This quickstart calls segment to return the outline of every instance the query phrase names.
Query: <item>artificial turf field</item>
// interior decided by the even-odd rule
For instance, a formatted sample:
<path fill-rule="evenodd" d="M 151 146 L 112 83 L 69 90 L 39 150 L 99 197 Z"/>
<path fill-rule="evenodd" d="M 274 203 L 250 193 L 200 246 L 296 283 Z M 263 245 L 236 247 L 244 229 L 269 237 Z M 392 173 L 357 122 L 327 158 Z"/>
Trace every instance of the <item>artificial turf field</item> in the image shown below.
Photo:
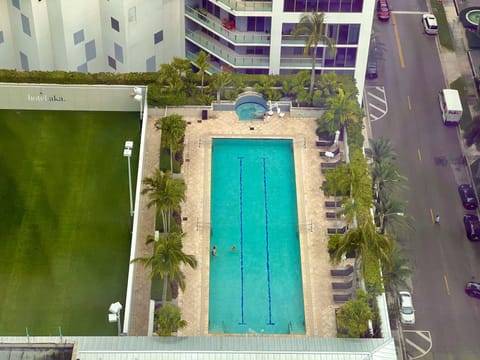
<path fill-rule="evenodd" d="M 116 335 L 118 326 L 107 322 L 108 308 L 112 302 L 125 302 L 130 244 L 130 225 L 127 160 L 123 156 L 124 140 L 133 140 L 135 146 L 131 160 L 133 192 L 135 190 L 140 130 L 138 113 L 51 111 L 14 111 L 0 110 L 0 335 L 25 335 L 27 327 L 30 335 L 59 335 L 59 326 L 63 335 Z"/>

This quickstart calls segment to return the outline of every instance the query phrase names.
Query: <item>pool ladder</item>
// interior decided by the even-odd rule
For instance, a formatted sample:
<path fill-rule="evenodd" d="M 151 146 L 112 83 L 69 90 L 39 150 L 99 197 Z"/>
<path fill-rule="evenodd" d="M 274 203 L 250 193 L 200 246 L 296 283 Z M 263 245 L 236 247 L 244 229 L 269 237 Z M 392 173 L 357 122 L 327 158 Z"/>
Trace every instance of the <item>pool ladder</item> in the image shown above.
<path fill-rule="evenodd" d="M 291 321 L 288 323 L 288 328 L 289 334 L 293 334 L 293 325 Z"/>

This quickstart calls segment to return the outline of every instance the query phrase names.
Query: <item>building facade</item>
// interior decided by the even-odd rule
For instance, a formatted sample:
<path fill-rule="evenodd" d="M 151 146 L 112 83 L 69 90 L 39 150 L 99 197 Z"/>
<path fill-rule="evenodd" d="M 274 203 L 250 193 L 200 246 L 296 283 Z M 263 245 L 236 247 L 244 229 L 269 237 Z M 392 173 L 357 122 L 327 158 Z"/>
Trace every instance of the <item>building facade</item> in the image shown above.
<path fill-rule="evenodd" d="M 170 62 L 173 57 L 185 57 L 193 61 L 202 49 L 210 55 L 210 72 L 227 71 L 260 74 L 285 74 L 311 69 L 311 58 L 304 55 L 304 41 L 292 37 L 292 31 L 304 13 L 313 11 L 324 12 L 327 35 L 335 41 L 336 52 L 328 51 L 326 44 L 320 44 L 317 51 L 316 69 L 318 73 L 333 72 L 353 75 L 362 94 L 374 12 L 375 0 L 267 0 L 263 1 L 221 0 L 54 0 L 6 0 L 0 2 L 0 68 L 27 70 L 61 70 L 87 72 L 133 72 L 156 71 L 161 63 Z"/>
<path fill-rule="evenodd" d="M 80 1 L 62 0 L 49 1 L 45 0 L 5 0 L 0 2 L 0 68 L 23 70 L 59 70 L 89 72 L 135 72 L 156 71 L 161 63 L 169 62 L 173 56 L 180 56 L 184 53 L 182 29 L 178 24 L 183 24 L 183 8 L 182 1 L 168 0 L 84 0 Z"/>

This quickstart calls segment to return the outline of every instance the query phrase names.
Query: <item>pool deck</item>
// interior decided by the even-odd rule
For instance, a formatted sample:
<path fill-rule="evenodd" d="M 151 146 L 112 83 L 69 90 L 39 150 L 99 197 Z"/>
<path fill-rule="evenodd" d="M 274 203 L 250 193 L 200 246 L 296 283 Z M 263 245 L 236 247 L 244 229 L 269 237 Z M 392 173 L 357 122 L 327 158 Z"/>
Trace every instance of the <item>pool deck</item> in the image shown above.
<path fill-rule="evenodd" d="M 326 162 L 319 156 L 320 149 L 316 147 L 317 137 L 315 133 L 316 126 L 315 119 L 291 119 L 288 112 L 283 119 L 276 114 L 267 121 L 239 121 L 234 111 L 210 112 L 209 120 L 199 121 L 200 117 L 184 116 L 188 124 L 186 131 L 185 141 L 183 175 L 187 186 L 186 200 L 182 207 L 183 229 L 186 234 L 184 241 L 184 253 L 195 255 L 198 261 L 197 269 L 184 268 L 187 286 L 185 292 L 179 295 L 178 304 L 181 308 L 183 317 L 189 325 L 178 333 L 182 336 L 201 336 L 208 335 L 208 306 L 210 210 L 210 173 L 211 141 L 212 137 L 267 138 L 289 138 L 294 140 L 295 167 L 302 262 L 302 269 L 305 312 L 306 336 L 323 337 L 336 337 L 335 309 L 340 305 L 334 303 L 330 270 L 334 266 L 330 263 L 327 248 L 328 239 L 327 228 L 335 225 L 335 220 L 326 220 L 325 196 L 320 188 L 324 179 L 321 173 L 321 162 Z M 286 294 L 286 301 L 296 294 Z"/>

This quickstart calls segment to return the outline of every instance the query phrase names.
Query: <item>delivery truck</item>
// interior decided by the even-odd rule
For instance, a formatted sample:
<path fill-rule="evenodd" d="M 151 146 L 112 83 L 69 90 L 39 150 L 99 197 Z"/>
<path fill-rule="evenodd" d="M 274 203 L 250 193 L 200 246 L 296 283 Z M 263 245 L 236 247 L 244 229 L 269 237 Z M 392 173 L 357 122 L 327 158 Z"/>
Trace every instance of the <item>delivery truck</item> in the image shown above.
<path fill-rule="evenodd" d="M 445 125 L 449 125 L 458 126 L 458 125 L 463 113 L 463 109 L 458 91 L 454 89 L 444 89 L 439 92 L 439 102 L 443 121 Z"/>

